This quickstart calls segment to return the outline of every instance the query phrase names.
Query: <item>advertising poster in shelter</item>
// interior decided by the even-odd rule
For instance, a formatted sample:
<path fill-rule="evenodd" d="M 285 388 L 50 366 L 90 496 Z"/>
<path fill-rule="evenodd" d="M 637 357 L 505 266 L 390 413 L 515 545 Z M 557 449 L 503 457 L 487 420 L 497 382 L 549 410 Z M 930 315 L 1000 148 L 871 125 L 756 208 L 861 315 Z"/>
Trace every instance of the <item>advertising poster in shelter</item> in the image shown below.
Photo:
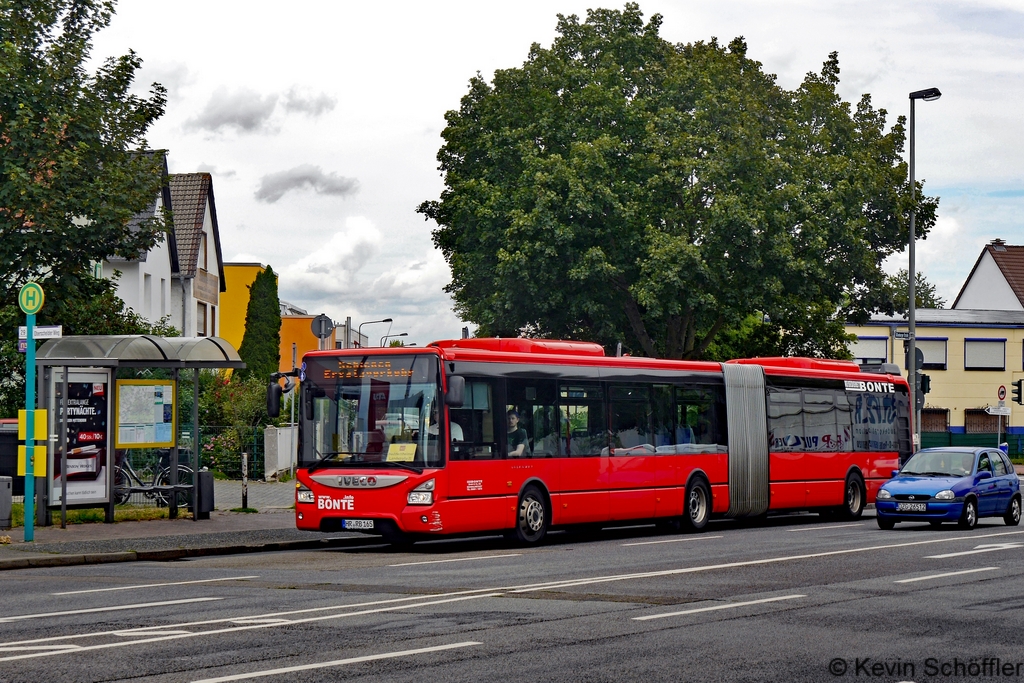
<path fill-rule="evenodd" d="M 66 423 L 67 433 L 67 504 L 73 505 L 108 502 L 107 482 L 110 459 L 109 432 L 110 380 L 107 371 L 78 371 L 70 370 L 69 374 Z M 54 417 L 52 429 L 56 436 L 50 442 L 51 463 L 48 473 L 50 505 L 59 505 L 62 488 L 61 476 L 62 444 L 60 438 L 64 386 L 62 372 L 55 370 L 51 394 L 54 398 L 51 413 Z"/>

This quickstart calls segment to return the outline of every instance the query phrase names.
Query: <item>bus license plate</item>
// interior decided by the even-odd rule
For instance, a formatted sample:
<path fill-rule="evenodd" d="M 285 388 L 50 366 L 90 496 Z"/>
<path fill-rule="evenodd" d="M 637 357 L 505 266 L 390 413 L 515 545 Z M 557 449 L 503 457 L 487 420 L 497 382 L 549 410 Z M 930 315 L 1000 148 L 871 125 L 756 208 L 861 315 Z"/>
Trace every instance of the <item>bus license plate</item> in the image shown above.
<path fill-rule="evenodd" d="M 345 519 L 343 522 L 343 528 L 348 529 L 371 530 L 374 528 L 374 524 L 373 520 L 351 519 Z"/>
<path fill-rule="evenodd" d="M 912 512 L 927 512 L 927 503 L 919 503 L 901 502 L 897 504 L 897 511 Z"/>

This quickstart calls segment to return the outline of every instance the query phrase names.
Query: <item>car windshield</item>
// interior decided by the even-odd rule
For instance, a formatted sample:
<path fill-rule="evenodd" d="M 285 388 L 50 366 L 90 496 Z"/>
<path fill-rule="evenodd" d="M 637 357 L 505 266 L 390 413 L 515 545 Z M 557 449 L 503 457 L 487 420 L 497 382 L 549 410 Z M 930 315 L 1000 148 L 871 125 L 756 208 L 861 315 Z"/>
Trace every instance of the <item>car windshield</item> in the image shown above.
<path fill-rule="evenodd" d="M 443 466 L 445 455 L 441 439 L 442 427 L 438 421 L 440 394 L 438 359 L 436 355 L 419 353 L 402 355 L 322 356 L 306 358 L 303 388 L 302 466 L 342 465 L 360 467 L 417 468 Z"/>
<path fill-rule="evenodd" d="M 922 451 L 912 457 L 902 469 L 900 474 L 926 476 L 950 476 L 961 477 L 969 475 L 973 471 L 974 461 L 974 454 L 969 452 L 943 451 Z"/>

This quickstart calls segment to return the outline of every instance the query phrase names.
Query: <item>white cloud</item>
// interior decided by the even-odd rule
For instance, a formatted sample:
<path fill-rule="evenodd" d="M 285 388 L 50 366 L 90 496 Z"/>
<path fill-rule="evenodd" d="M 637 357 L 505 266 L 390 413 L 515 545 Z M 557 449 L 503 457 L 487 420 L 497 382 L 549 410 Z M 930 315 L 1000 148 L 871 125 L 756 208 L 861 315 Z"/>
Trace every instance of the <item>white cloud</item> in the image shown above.
<path fill-rule="evenodd" d="M 339 176 L 334 173 L 326 173 L 318 166 L 304 164 L 288 170 L 265 175 L 261 178 L 259 187 L 254 195 L 257 200 L 268 203 L 275 203 L 290 191 L 308 188 L 319 194 L 345 197 L 354 194 L 358 189 L 357 179 Z"/>
<path fill-rule="evenodd" d="M 288 112 L 297 112 L 304 113 L 312 117 L 316 117 L 333 110 L 337 103 L 337 99 L 324 93 L 315 94 L 309 93 L 294 85 L 284 97 L 283 103 L 284 109 Z"/>
<path fill-rule="evenodd" d="M 232 92 L 221 86 L 212 95 L 202 112 L 185 122 L 186 128 L 216 132 L 232 128 L 240 132 L 251 133 L 269 130 L 268 124 L 279 97 L 274 94 L 264 96 L 255 91 L 244 87 Z"/>

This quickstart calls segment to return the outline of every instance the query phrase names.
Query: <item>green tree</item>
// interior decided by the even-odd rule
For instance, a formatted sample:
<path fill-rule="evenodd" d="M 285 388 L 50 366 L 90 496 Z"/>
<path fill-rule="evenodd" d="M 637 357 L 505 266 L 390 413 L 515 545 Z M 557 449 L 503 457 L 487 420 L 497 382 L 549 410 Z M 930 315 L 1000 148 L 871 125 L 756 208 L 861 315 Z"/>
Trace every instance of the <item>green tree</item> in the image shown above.
<path fill-rule="evenodd" d="M 887 276 L 885 282 L 886 293 L 891 300 L 893 309 L 898 313 L 907 311 L 909 298 L 908 285 L 908 269 L 900 269 L 897 274 Z M 936 286 L 928 281 L 920 270 L 916 275 L 915 286 L 915 308 L 931 308 L 940 309 L 944 308 L 947 302 L 937 292 Z"/>
<path fill-rule="evenodd" d="M 241 359 L 247 364 L 247 368 L 237 373 L 240 379 L 254 377 L 263 382 L 267 381 L 270 374 L 278 371 L 280 364 L 280 330 L 281 326 L 280 307 L 276 275 L 269 265 L 266 270 L 257 275 L 250 288 L 250 296 L 246 314 L 245 329 L 239 352 Z"/>
<path fill-rule="evenodd" d="M 904 247 L 910 204 L 906 168 L 902 160 L 904 120 L 886 131 L 886 111 L 874 109 L 866 94 L 854 108 L 838 96 L 839 66 L 835 52 L 793 92 L 783 89 L 748 56 L 744 40 L 673 45 L 659 37 L 660 16 L 645 23 L 636 3 L 621 11 L 590 10 L 586 21 L 559 15 L 556 38 L 548 50 L 534 43 L 523 67 L 497 70 L 491 83 L 476 75 L 458 110 L 448 112 L 438 159 L 446 186 L 439 200 L 421 203 L 418 211 L 439 225 L 432 235 L 452 269 L 449 291 L 462 318 L 479 324 L 479 335 L 531 335 L 594 339 L 610 346 L 620 339 L 631 352 L 675 358 L 702 358 L 725 330 L 734 332 L 722 347 L 735 351 L 760 348 L 817 355 L 845 354 L 844 319 L 861 320 L 885 304 L 881 260 Z M 925 236 L 934 223 L 937 200 L 919 194 L 918 233 Z"/>

